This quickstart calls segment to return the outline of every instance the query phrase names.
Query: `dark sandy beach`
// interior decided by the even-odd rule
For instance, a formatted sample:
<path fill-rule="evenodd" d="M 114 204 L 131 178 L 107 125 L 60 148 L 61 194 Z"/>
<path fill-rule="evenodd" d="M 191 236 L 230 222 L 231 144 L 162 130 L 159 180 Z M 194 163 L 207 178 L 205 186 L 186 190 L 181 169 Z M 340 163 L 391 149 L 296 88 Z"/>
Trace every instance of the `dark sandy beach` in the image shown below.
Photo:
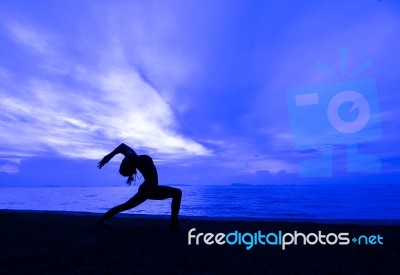
<path fill-rule="evenodd" d="M 181 222 L 183 229 L 180 233 L 169 232 L 169 220 L 165 218 L 115 217 L 107 224 L 100 227 L 93 225 L 99 215 L 93 214 L 78 215 L 71 213 L 31 212 L 2 210 L 0 214 L 0 274 L 71 273 L 77 274 L 116 273 L 130 274 L 141 273 L 155 274 L 164 273 L 205 273 L 209 274 L 230 272 L 234 274 L 266 272 L 276 274 L 378 274 L 398 274 L 400 267 L 400 226 L 387 224 L 372 225 L 330 224 L 303 222 L 223 221 L 199 220 L 183 218 Z M 254 245 L 249 251 L 244 245 L 188 245 L 188 231 L 192 228 L 196 228 L 196 232 L 227 233 L 236 231 L 241 232 L 279 232 L 292 232 L 296 230 L 304 233 L 317 232 L 330 233 L 349 232 L 350 236 L 357 235 L 379 235 L 383 237 L 383 245 L 359 245 L 352 243 L 344 246 L 334 245 L 291 245 L 284 250 L 279 246 Z"/>

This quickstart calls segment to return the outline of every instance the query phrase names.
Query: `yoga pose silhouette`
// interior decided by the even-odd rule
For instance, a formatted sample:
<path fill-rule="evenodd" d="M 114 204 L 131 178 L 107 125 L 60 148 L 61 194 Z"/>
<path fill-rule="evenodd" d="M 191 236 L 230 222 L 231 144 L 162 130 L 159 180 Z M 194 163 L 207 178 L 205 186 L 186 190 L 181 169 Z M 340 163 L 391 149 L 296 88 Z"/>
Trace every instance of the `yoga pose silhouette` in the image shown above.
<path fill-rule="evenodd" d="M 98 164 L 98 168 L 100 169 L 116 155 L 120 153 L 125 156 L 120 165 L 119 173 L 124 177 L 128 177 L 127 184 L 130 185 L 133 180 L 133 175 L 136 174 L 136 169 L 140 171 L 144 179 L 143 183 L 140 186 L 137 193 L 130 199 L 126 202 L 111 209 L 107 212 L 98 220 L 96 224 L 101 225 L 108 219 L 121 212 L 136 207 L 148 199 L 157 200 L 163 200 L 168 198 L 172 198 L 171 209 L 171 230 L 178 230 L 178 217 L 182 195 L 182 191 L 179 189 L 167 186 L 158 185 L 158 176 L 156 168 L 151 157 L 147 155 L 137 155 L 135 151 L 124 143 L 122 143 L 109 154 L 104 157 Z"/>

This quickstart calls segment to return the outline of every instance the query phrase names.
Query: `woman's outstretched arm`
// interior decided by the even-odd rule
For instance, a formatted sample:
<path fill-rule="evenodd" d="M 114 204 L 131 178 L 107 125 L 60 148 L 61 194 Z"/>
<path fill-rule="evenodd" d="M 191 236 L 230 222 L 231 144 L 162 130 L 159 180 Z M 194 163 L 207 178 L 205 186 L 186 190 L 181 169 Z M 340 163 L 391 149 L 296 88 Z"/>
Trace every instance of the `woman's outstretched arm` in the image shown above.
<path fill-rule="evenodd" d="M 131 148 L 125 144 L 123 143 L 122 143 L 110 153 L 104 157 L 103 158 L 98 164 L 98 168 L 100 169 L 107 163 L 116 155 L 120 153 L 124 155 L 125 157 L 129 155 L 135 155 L 137 156 L 136 152 Z"/>

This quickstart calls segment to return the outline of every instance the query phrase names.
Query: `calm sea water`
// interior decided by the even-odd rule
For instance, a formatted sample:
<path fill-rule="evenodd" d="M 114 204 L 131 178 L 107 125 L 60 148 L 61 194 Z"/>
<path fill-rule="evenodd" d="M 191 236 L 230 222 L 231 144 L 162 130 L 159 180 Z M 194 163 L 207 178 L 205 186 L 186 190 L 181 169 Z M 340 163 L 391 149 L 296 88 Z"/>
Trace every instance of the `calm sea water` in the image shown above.
<path fill-rule="evenodd" d="M 313 185 L 269 185 L 247 186 L 179 186 L 183 191 L 183 198 L 180 214 L 186 216 L 197 216 L 239 218 L 317 219 L 378 219 L 385 220 L 400 219 L 400 185 L 376 185 Z M 35 187 L 29 188 L 0 188 L 0 209 L 72 211 L 103 213 L 110 208 L 127 200 L 137 191 L 137 187 L 75 187 L 71 188 L 57 187 L 39 188 Z M 160 201 L 149 200 L 132 210 L 126 211 L 128 213 L 165 215 L 170 215 L 170 200 Z"/>

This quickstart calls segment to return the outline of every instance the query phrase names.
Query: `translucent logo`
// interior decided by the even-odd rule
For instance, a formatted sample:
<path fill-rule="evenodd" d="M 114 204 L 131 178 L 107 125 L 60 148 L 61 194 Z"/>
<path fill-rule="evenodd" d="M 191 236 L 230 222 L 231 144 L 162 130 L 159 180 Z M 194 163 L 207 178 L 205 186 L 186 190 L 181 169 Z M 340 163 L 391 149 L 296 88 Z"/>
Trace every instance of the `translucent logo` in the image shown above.
<path fill-rule="evenodd" d="M 291 88 L 287 90 L 287 96 L 293 146 L 297 150 L 303 150 L 318 149 L 321 153 L 320 157 L 313 159 L 307 159 L 299 164 L 299 176 L 308 176 L 327 177 L 332 176 L 332 145 L 347 145 L 347 172 L 378 172 L 381 168 L 381 163 L 379 158 L 371 154 L 360 154 L 358 144 L 381 139 L 381 128 L 379 114 L 376 84 L 375 79 L 353 79 L 356 75 L 372 65 L 371 59 L 367 59 L 349 76 L 349 80 L 331 83 Z M 342 76 L 346 74 L 347 53 L 345 49 L 340 50 L 340 60 Z M 325 73 L 335 76 L 323 63 L 319 62 L 316 67 Z"/>

